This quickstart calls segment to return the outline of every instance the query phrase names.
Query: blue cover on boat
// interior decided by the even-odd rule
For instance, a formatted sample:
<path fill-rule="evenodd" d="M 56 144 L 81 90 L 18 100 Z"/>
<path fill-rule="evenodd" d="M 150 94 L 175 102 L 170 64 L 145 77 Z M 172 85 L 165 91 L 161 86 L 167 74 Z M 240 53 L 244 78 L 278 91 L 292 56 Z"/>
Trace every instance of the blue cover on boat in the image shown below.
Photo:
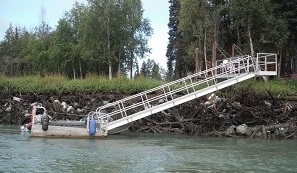
<path fill-rule="evenodd" d="M 96 133 L 96 121 L 93 119 L 91 119 L 89 123 L 89 134 L 91 135 L 95 135 Z"/>

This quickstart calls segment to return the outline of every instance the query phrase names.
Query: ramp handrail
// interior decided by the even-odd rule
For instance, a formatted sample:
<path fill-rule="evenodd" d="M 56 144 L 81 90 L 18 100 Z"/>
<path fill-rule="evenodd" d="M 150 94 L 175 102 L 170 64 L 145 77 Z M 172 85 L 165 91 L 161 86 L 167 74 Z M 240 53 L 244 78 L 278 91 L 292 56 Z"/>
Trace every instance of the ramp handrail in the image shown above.
<path fill-rule="evenodd" d="M 107 123 L 118 120 L 122 118 L 126 118 L 136 113 L 149 109 L 153 109 L 154 107 L 178 98 L 182 95 L 197 92 L 200 90 L 220 83 L 219 78 L 224 78 L 228 79 L 244 74 L 251 73 L 256 73 L 260 70 L 268 70 L 268 66 L 272 65 L 276 67 L 276 54 L 257 54 L 256 59 L 249 55 L 240 56 L 223 60 L 217 62 L 217 66 L 211 68 L 191 75 L 148 90 L 122 99 L 114 102 L 113 103 L 109 103 L 96 109 L 96 113 L 99 119 Z M 268 61 L 269 57 L 274 57 L 274 61 Z"/>

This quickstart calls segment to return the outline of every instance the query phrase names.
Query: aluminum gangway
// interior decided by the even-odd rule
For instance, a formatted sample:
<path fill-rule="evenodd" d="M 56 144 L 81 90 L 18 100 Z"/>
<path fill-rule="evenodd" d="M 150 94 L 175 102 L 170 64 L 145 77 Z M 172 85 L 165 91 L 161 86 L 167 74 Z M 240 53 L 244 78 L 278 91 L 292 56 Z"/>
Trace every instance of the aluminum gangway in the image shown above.
<path fill-rule="evenodd" d="M 173 81 L 135 95 L 130 96 L 114 102 L 113 103 L 109 103 L 96 109 L 96 113 L 102 124 L 107 131 L 119 127 L 129 124 L 132 122 L 170 108 L 200 97 L 217 91 L 245 80 L 258 76 L 268 76 L 277 75 L 277 55 L 269 53 L 258 53 L 256 57 L 253 57 L 249 55 L 234 57 L 217 61 L 216 67 L 214 67 L 180 79 Z"/>

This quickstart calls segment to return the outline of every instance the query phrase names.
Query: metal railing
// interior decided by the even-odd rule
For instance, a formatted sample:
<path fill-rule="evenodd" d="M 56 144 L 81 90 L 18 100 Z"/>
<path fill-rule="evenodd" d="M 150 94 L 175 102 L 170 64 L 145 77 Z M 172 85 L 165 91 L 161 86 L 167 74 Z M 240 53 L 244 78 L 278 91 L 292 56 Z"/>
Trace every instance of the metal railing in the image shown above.
<path fill-rule="evenodd" d="M 277 72 L 277 56 L 276 54 L 266 53 L 257 53 L 256 63 L 257 65 L 257 69 L 255 70 L 260 71 L 273 72 Z"/>
<path fill-rule="evenodd" d="M 178 98 L 188 94 L 199 92 L 201 90 L 215 85 L 219 85 L 221 82 L 250 73 L 255 73 L 255 74 L 259 71 L 263 71 L 268 70 L 272 67 L 277 67 L 276 54 L 257 54 L 256 59 L 249 55 L 241 56 L 217 61 L 217 66 L 177 80 L 148 90 L 135 95 L 130 96 L 114 102 L 113 103 L 109 103 L 96 109 L 96 113 L 101 121 L 107 124 L 117 121 L 118 123 L 121 119 L 125 120 L 128 117 L 143 111 L 152 110 L 157 106 L 159 111 L 161 106 L 166 103 L 173 101 Z M 219 78 L 226 78 L 224 80 Z"/>

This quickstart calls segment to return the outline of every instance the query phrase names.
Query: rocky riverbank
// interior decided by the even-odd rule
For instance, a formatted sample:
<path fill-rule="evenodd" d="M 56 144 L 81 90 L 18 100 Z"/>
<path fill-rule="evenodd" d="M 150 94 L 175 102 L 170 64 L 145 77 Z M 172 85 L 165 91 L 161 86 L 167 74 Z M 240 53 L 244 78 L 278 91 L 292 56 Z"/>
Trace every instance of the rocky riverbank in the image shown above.
<path fill-rule="evenodd" d="M 296 102 L 288 102 L 278 99 L 268 91 L 266 96 L 259 96 L 250 90 L 246 90 L 235 93 L 231 92 L 227 93 L 217 93 L 209 100 L 203 97 L 161 112 L 134 122 L 129 131 L 140 132 L 163 133 L 181 134 L 205 136 L 225 136 L 232 137 L 239 136 L 267 138 L 277 138 L 281 139 L 297 137 L 297 109 Z M 65 94 L 55 95 L 38 95 L 31 93 L 12 95 L 8 93 L 2 93 L 0 96 L 0 123 L 7 124 L 16 124 L 20 125 L 30 121 L 30 115 L 32 106 L 39 103 L 46 107 L 48 113 L 53 119 L 76 120 L 81 118 L 105 103 L 118 100 L 127 96 L 117 93 L 108 93 L 104 94 L 88 93 Z"/>

